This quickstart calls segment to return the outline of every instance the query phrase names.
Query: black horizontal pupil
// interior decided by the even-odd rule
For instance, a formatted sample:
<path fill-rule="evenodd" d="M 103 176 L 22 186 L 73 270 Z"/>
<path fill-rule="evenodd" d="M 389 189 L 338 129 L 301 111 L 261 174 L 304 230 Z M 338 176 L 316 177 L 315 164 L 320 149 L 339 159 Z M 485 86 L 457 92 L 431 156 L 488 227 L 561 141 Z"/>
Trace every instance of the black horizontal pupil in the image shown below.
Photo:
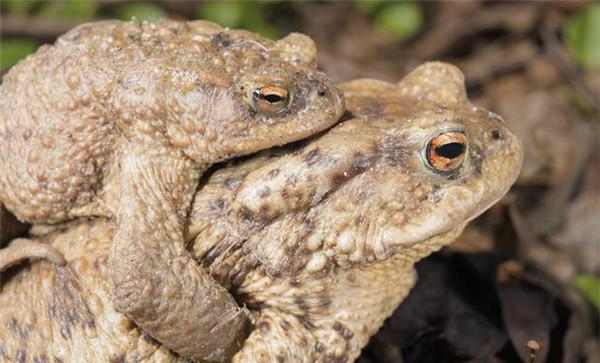
<path fill-rule="evenodd" d="M 463 154 L 465 148 L 464 144 L 457 142 L 452 142 L 440 146 L 435 149 L 435 153 L 440 156 L 448 159 L 452 159 L 457 157 Z"/>
<path fill-rule="evenodd" d="M 265 100 L 270 103 L 277 103 L 282 101 L 283 99 L 284 98 L 276 94 L 268 94 L 261 97 Z"/>

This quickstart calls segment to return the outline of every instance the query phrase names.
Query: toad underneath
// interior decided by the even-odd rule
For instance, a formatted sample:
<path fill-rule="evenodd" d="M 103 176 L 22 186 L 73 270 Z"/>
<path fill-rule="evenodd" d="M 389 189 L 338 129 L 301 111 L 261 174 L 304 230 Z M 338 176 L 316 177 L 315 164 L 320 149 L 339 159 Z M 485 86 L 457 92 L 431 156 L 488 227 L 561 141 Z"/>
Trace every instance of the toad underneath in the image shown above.
<path fill-rule="evenodd" d="M 156 24 L 109 21 L 81 25 L 60 37 L 54 45 L 44 46 L 11 69 L 4 77 L 0 94 L 0 201 L 23 222 L 53 224 L 81 217 L 110 217 L 115 224 L 110 255 L 108 279 L 115 307 L 151 336 L 183 356 L 193 358 L 217 357 L 224 355 L 224 346 L 198 344 L 198 337 L 210 332 L 227 346 L 242 329 L 243 320 L 236 315 L 220 317 L 239 325 L 224 331 L 215 316 L 236 306 L 233 298 L 215 299 L 229 295 L 192 260 L 184 245 L 185 227 L 193 196 L 203 171 L 215 162 L 304 138 L 320 131 L 336 122 L 344 110 L 342 95 L 316 67 L 316 50 L 311 38 L 295 33 L 275 42 L 245 31 L 224 29 L 204 21 L 182 22 L 166 20 Z M 61 255 L 33 241 L 20 240 L 1 253 L 2 269 L 22 258 L 34 255 L 47 256 L 61 263 Z"/>
<path fill-rule="evenodd" d="M 189 222 L 190 252 L 206 272 L 230 291 L 240 305 L 248 307 L 252 330 L 232 360 L 238 362 L 353 362 L 364 345 L 403 299 L 415 282 L 414 262 L 456 239 L 467 223 L 500 199 L 518 176 L 522 159 L 521 143 L 497 115 L 472 105 L 466 98 L 462 74 L 454 66 L 431 62 L 416 69 L 397 85 L 373 80 L 358 80 L 341 85 L 353 116 L 328 132 L 301 144 L 277 149 L 216 171 L 196 194 Z M 91 361 L 185 362 L 139 330 L 113 308 L 105 284 L 110 266 L 106 261 L 113 235 L 118 229 L 111 221 L 99 220 L 93 223 L 82 222 L 43 238 L 64 254 L 68 264 L 63 268 L 41 260 L 9 280 L 0 296 L 0 325 L 9 327 L 0 331 L 3 354 L 10 360 L 23 356 L 68 361 L 82 356 Z M 20 306 L 10 301 L 27 301 Z"/>

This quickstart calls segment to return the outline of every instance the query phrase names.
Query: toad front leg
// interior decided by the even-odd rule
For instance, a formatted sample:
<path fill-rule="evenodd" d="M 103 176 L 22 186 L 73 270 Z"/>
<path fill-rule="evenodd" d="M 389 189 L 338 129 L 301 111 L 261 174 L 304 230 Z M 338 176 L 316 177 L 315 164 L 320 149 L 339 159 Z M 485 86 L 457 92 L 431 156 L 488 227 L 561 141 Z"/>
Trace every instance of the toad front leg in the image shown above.
<path fill-rule="evenodd" d="M 117 224 L 110 256 L 110 280 L 117 310 L 127 315 L 141 328 L 167 347 L 187 358 L 220 361 L 227 360 L 239 348 L 238 343 L 244 333 L 247 319 L 245 312 L 240 310 L 232 296 L 210 276 L 202 270 L 186 251 L 183 238 L 186 215 L 201 172 L 194 163 L 178 152 L 165 147 L 147 146 L 142 143 L 130 142 L 121 159 L 120 169 L 121 193 L 118 203 Z"/>

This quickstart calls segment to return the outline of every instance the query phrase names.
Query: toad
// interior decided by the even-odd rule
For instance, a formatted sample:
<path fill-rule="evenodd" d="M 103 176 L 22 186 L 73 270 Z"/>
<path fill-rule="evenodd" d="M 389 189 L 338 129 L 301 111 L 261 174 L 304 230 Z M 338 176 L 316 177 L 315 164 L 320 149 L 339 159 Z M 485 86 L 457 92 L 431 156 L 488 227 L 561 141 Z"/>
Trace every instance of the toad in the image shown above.
<path fill-rule="evenodd" d="M 301 34 L 293 34 L 274 42 L 247 31 L 223 29 L 212 23 L 202 21 L 182 22 L 165 20 L 158 23 L 109 21 L 80 25 L 59 38 L 54 45 L 44 46 L 11 69 L 3 78 L 0 95 L 0 201 L 23 222 L 52 224 L 82 217 L 110 217 L 116 224 L 109 260 L 108 278 L 115 308 L 129 317 L 149 335 L 184 357 L 217 357 L 223 353 L 223 346 L 197 344 L 206 327 L 202 315 L 216 316 L 222 307 L 235 307 L 233 298 L 216 300 L 214 296 L 226 296 L 219 285 L 194 262 L 184 246 L 186 220 L 200 176 L 213 163 L 304 138 L 331 126 L 344 112 L 342 95 L 316 67 L 316 48 L 311 39 Z M 29 256 L 45 256 L 62 263 L 61 257 L 43 245 L 21 240 L 2 253 L 3 267 Z M 242 328 L 223 331 L 213 324 L 213 334 L 222 336 L 225 346 Z M 242 321 L 234 316 L 222 316 L 226 319 Z M 198 317 L 190 320 L 178 318 L 191 315 Z"/>
<path fill-rule="evenodd" d="M 457 238 L 468 222 L 486 210 L 507 192 L 519 173 L 522 160 L 521 144 L 497 115 L 472 105 L 466 98 L 463 76 L 457 68 L 443 63 L 428 63 L 416 69 L 397 85 L 373 80 L 356 80 L 342 85 L 352 117 L 326 133 L 299 144 L 273 150 L 215 171 L 195 195 L 188 230 L 189 250 L 200 266 L 249 309 L 253 328 L 239 352 L 234 355 L 233 362 L 353 362 L 362 348 L 409 291 L 415 281 L 414 263 Z M 83 222 L 45 238 L 69 261 L 64 268 L 41 261 L 9 280 L 0 296 L 0 324 L 9 328 L 0 331 L 3 353 L 9 360 L 21 357 L 40 357 L 67 360 L 82 356 L 97 361 L 150 361 L 173 362 L 184 361 L 141 332 L 113 308 L 104 285 L 110 267 L 106 262 L 113 236 L 120 226 L 100 219 L 94 223 Z M 27 301 L 18 305 L 10 301 Z"/>

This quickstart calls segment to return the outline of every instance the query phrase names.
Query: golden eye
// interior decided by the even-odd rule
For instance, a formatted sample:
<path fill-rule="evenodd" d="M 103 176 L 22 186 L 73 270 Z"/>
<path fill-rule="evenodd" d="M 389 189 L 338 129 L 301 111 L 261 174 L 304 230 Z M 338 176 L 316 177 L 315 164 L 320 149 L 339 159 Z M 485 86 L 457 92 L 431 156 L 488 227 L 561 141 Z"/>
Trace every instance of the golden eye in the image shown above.
<path fill-rule="evenodd" d="M 252 100 L 255 111 L 260 113 L 275 114 L 285 110 L 289 102 L 289 92 L 284 88 L 276 86 L 265 86 L 267 87 L 262 87 L 255 90 L 252 95 Z"/>
<path fill-rule="evenodd" d="M 446 173 L 450 173 L 456 170 L 461 166 L 464 159 L 466 148 L 466 135 L 461 132 L 446 132 L 433 137 L 427 145 L 426 156 L 427 162 L 431 168 L 439 172 Z"/>

